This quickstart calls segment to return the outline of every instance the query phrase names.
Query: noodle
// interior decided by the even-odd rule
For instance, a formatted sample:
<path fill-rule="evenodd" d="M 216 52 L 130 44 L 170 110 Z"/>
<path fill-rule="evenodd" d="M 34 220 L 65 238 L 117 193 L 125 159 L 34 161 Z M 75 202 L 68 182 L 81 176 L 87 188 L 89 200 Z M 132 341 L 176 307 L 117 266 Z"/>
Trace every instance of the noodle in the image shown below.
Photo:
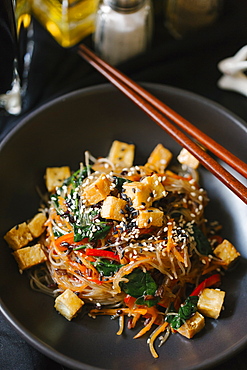
<path fill-rule="evenodd" d="M 198 185 L 198 172 L 185 166 L 179 167 L 177 172 L 164 169 L 165 158 L 155 149 L 144 166 L 132 166 L 133 146 L 124 143 L 114 142 L 115 146 L 107 158 L 95 158 L 87 151 L 85 155 L 85 168 L 81 162 L 79 170 L 50 190 L 50 201 L 40 212 L 47 215 L 47 220 L 44 225 L 45 232 L 38 238 L 46 257 L 46 267 L 33 267 L 29 275 L 32 288 L 61 299 L 66 291 L 70 290 L 81 307 L 84 302 L 91 306 L 89 316 L 108 315 L 119 318 L 119 329 L 116 335 L 121 335 L 125 328 L 124 316 L 129 315 L 128 328 L 135 328 L 137 322 L 145 319 L 144 327 L 133 337 L 138 338 L 157 326 L 148 339 L 150 351 L 154 357 L 159 357 L 154 348 L 154 341 L 164 331 L 160 344 L 166 341 L 171 331 L 179 331 L 185 322 L 187 332 L 189 327 L 187 323 L 199 309 L 196 301 L 204 290 L 198 290 L 196 300 L 193 291 L 204 278 L 209 279 L 202 287 L 211 287 L 209 281 L 213 279 L 212 287 L 220 283 L 220 278 L 214 272 L 227 268 L 226 262 L 214 254 L 215 248 L 221 245 L 219 236 L 210 243 L 209 237 L 216 234 L 219 227 L 218 223 L 208 223 L 204 216 L 204 209 L 208 202 L 207 193 Z M 70 301 L 64 301 L 67 311 L 70 311 Z M 69 318 L 64 314 L 69 320 L 78 313 L 74 311 Z M 186 315 L 182 311 L 186 304 Z"/>

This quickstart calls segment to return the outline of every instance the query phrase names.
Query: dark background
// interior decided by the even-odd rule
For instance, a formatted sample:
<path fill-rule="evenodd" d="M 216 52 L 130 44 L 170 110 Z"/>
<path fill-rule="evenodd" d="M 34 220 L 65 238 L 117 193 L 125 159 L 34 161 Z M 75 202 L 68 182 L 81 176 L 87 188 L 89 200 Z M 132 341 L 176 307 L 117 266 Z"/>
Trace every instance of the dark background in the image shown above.
<path fill-rule="evenodd" d="M 216 85 L 221 75 L 217 67 L 218 62 L 227 57 L 232 56 L 247 43 L 247 0 L 226 0 L 218 21 L 209 27 L 200 30 L 179 40 L 175 40 L 168 32 L 164 26 L 164 15 L 162 9 L 162 1 L 154 0 L 155 6 L 155 29 L 153 42 L 150 51 L 119 66 L 119 69 L 138 82 L 149 82 L 169 85 L 188 90 L 217 102 L 247 121 L 247 98 L 234 92 L 221 90 Z M 95 71 L 77 55 L 76 48 L 64 49 L 58 45 L 50 35 L 33 19 L 34 33 L 34 49 L 29 72 L 27 90 L 23 100 L 23 109 L 21 115 L 15 117 L 6 115 L 1 111 L 0 122 L 0 141 L 4 138 L 11 129 L 26 115 L 47 101 L 71 91 L 107 82 L 106 80 Z M 21 339 L 9 325 L 4 318 L 0 315 L 0 369 L 9 370 L 23 370 L 64 369 L 62 365 L 57 364 L 40 354 Z M 214 368 L 216 370 L 231 369 L 235 367 L 241 370 L 246 368 L 246 362 L 247 350 L 245 349 L 226 363 Z M 92 40 L 89 36 L 84 42 L 92 48 Z M 0 85 L 6 82 L 0 80 Z M 0 43 L 2 42 L 0 34 Z"/>

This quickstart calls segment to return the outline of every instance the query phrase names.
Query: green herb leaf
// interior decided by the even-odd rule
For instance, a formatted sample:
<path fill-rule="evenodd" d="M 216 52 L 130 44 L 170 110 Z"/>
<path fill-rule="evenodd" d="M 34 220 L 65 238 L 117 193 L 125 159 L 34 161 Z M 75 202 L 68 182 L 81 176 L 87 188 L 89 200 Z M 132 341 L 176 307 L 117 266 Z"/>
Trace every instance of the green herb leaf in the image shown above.
<path fill-rule="evenodd" d="M 95 224 L 92 225 L 95 225 L 97 228 L 97 230 L 91 232 L 91 236 L 89 238 L 90 241 L 92 241 L 105 238 L 106 234 L 107 235 L 111 228 L 111 225 L 104 223 L 99 223 Z M 92 227 L 91 228 L 92 230 Z"/>
<path fill-rule="evenodd" d="M 132 182 L 132 181 L 128 179 L 115 176 L 114 177 L 114 182 L 116 187 L 119 192 L 123 191 L 122 190 L 122 187 L 125 182 Z"/>
<path fill-rule="evenodd" d="M 83 226 L 77 225 L 78 224 L 73 224 L 74 232 L 74 239 L 76 242 L 80 241 L 85 238 L 89 238 L 89 241 L 94 241 L 99 239 L 103 239 L 111 229 L 111 225 L 107 224 L 103 222 L 99 222 L 97 223 L 91 223 L 87 225 Z"/>
<path fill-rule="evenodd" d="M 171 327 L 176 330 L 183 325 L 185 321 L 189 319 L 197 310 L 197 305 L 199 297 L 197 296 L 189 296 L 185 301 L 180 307 L 178 312 L 176 315 L 170 314 L 169 316 L 169 312 L 166 318 L 166 321 L 170 323 Z M 170 310 L 170 312 L 174 312 L 173 309 L 174 311 L 173 305 Z"/>
<path fill-rule="evenodd" d="M 186 299 L 184 304 L 180 306 L 178 313 L 181 318 L 185 320 L 189 319 L 197 310 L 197 304 L 199 297 L 197 296 L 190 296 Z"/>
<path fill-rule="evenodd" d="M 168 321 L 173 329 L 177 330 L 178 329 L 184 324 L 184 320 L 181 319 L 179 315 L 168 315 L 166 321 Z"/>
<path fill-rule="evenodd" d="M 101 275 L 106 276 L 112 276 L 119 270 L 122 265 L 115 262 L 110 261 L 106 259 L 98 258 L 97 261 L 92 263 Z"/>
<path fill-rule="evenodd" d="M 135 269 L 133 272 L 125 276 L 129 281 L 127 283 L 125 282 L 121 282 L 120 285 L 122 290 L 127 294 L 128 294 L 133 297 L 137 298 L 138 303 L 136 304 L 141 304 L 150 305 L 149 307 L 156 304 L 157 303 L 157 299 L 156 298 L 148 300 L 145 300 L 145 296 L 154 296 L 157 289 L 157 285 L 153 278 L 152 277 L 149 272 L 144 272 L 140 269 Z"/>
<path fill-rule="evenodd" d="M 212 253 L 212 249 L 210 244 L 207 238 L 203 233 L 199 227 L 195 225 L 193 225 L 193 235 L 197 244 L 196 249 L 197 247 L 198 252 L 206 256 Z"/>
<path fill-rule="evenodd" d="M 88 171 L 90 170 L 91 173 L 94 172 L 91 167 L 92 166 L 86 166 L 82 169 L 79 169 L 71 175 L 71 176 L 64 180 L 63 185 L 69 186 L 67 185 L 73 185 L 74 188 L 80 185 L 81 185 L 82 181 L 88 176 Z"/>
<path fill-rule="evenodd" d="M 51 194 L 50 197 L 51 202 L 52 202 L 55 209 L 57 213 L 61 215 L 63 212 L 60 207 L 59 205 L 58 196 L 57 194 Z"/>

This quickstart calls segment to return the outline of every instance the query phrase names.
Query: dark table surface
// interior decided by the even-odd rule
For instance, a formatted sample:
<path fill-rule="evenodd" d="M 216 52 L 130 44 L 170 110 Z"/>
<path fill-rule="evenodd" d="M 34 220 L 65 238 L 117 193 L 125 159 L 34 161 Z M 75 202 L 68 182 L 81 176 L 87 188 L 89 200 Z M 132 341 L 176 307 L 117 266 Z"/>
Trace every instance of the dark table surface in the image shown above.
<path fill-rule="evenodd" d="M 137 57 L 119 66 L 119 69 L 138 82 L 149 82 L 168 85 L 184 89 L 208 98 L 228 109 L 247 122 L 247 98 L 234 92 L 221 90 L 217 86 L 217 82 L 221 75 L 217 67 L 219 61 L 234 54 L 247 43 L 247 2 L 242 0 L 225 0 L 222 13 L 218 21 L 209 27 L 200 30 L 180 40 L 175 40 L 165 28 L 161 1 L 155 0 L 155 29 L 153 42 L 150 50 L 145 54 Z M 69 49 L 62 49 L 34 18 L 34 48 L 29 72 L 27 90 L 23 102 L 23 110 L 19 116 L 0 116 L 0 140 L 4 139 L 8 132 L 20 122 L 22 118 L 38 107 L 54 98 L 75 90 L 94 85 L 105 83 L 107 81 L 76 54 L 75 48 Z M 27 344 L 6 321 L 4 317 L 0 314 L 0 369 L 9 370 L 22 370 L 65 369 L 62 365 L 55 363 L 38 352 Z M 235 367 L 241 370 L 246 368 L 247 349 L 243 349 L 227 362 L 214 367 L 214 370 L 231 369 Z M 92 46 L 92 40 L 90 36 L 84 41 L 88 46 Z"/>

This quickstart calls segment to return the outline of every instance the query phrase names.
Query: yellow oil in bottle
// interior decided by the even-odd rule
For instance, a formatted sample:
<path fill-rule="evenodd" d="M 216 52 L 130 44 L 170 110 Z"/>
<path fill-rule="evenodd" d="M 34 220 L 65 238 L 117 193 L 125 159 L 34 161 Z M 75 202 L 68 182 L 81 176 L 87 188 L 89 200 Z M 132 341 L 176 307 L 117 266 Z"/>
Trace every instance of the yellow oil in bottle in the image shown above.
<path fill-rule="evenodd" d="M 23 26 L 26 30 L 28 28 L 31 22 L 31 5 L 30 1 L 24 0 L 17 0 L 16 2 L 15 11 L 16 23 L 17 31 L 17 35 L 19 35 L 21 29 Z"/>
<path fill-rule="evenodd" d="M 94 22 L 99 0 L 31 0 L 32 4 L 32 12 L 36 18 L 56 40 L 62 47 L 71 47 L 79 42 L 94 31 Z"/>

